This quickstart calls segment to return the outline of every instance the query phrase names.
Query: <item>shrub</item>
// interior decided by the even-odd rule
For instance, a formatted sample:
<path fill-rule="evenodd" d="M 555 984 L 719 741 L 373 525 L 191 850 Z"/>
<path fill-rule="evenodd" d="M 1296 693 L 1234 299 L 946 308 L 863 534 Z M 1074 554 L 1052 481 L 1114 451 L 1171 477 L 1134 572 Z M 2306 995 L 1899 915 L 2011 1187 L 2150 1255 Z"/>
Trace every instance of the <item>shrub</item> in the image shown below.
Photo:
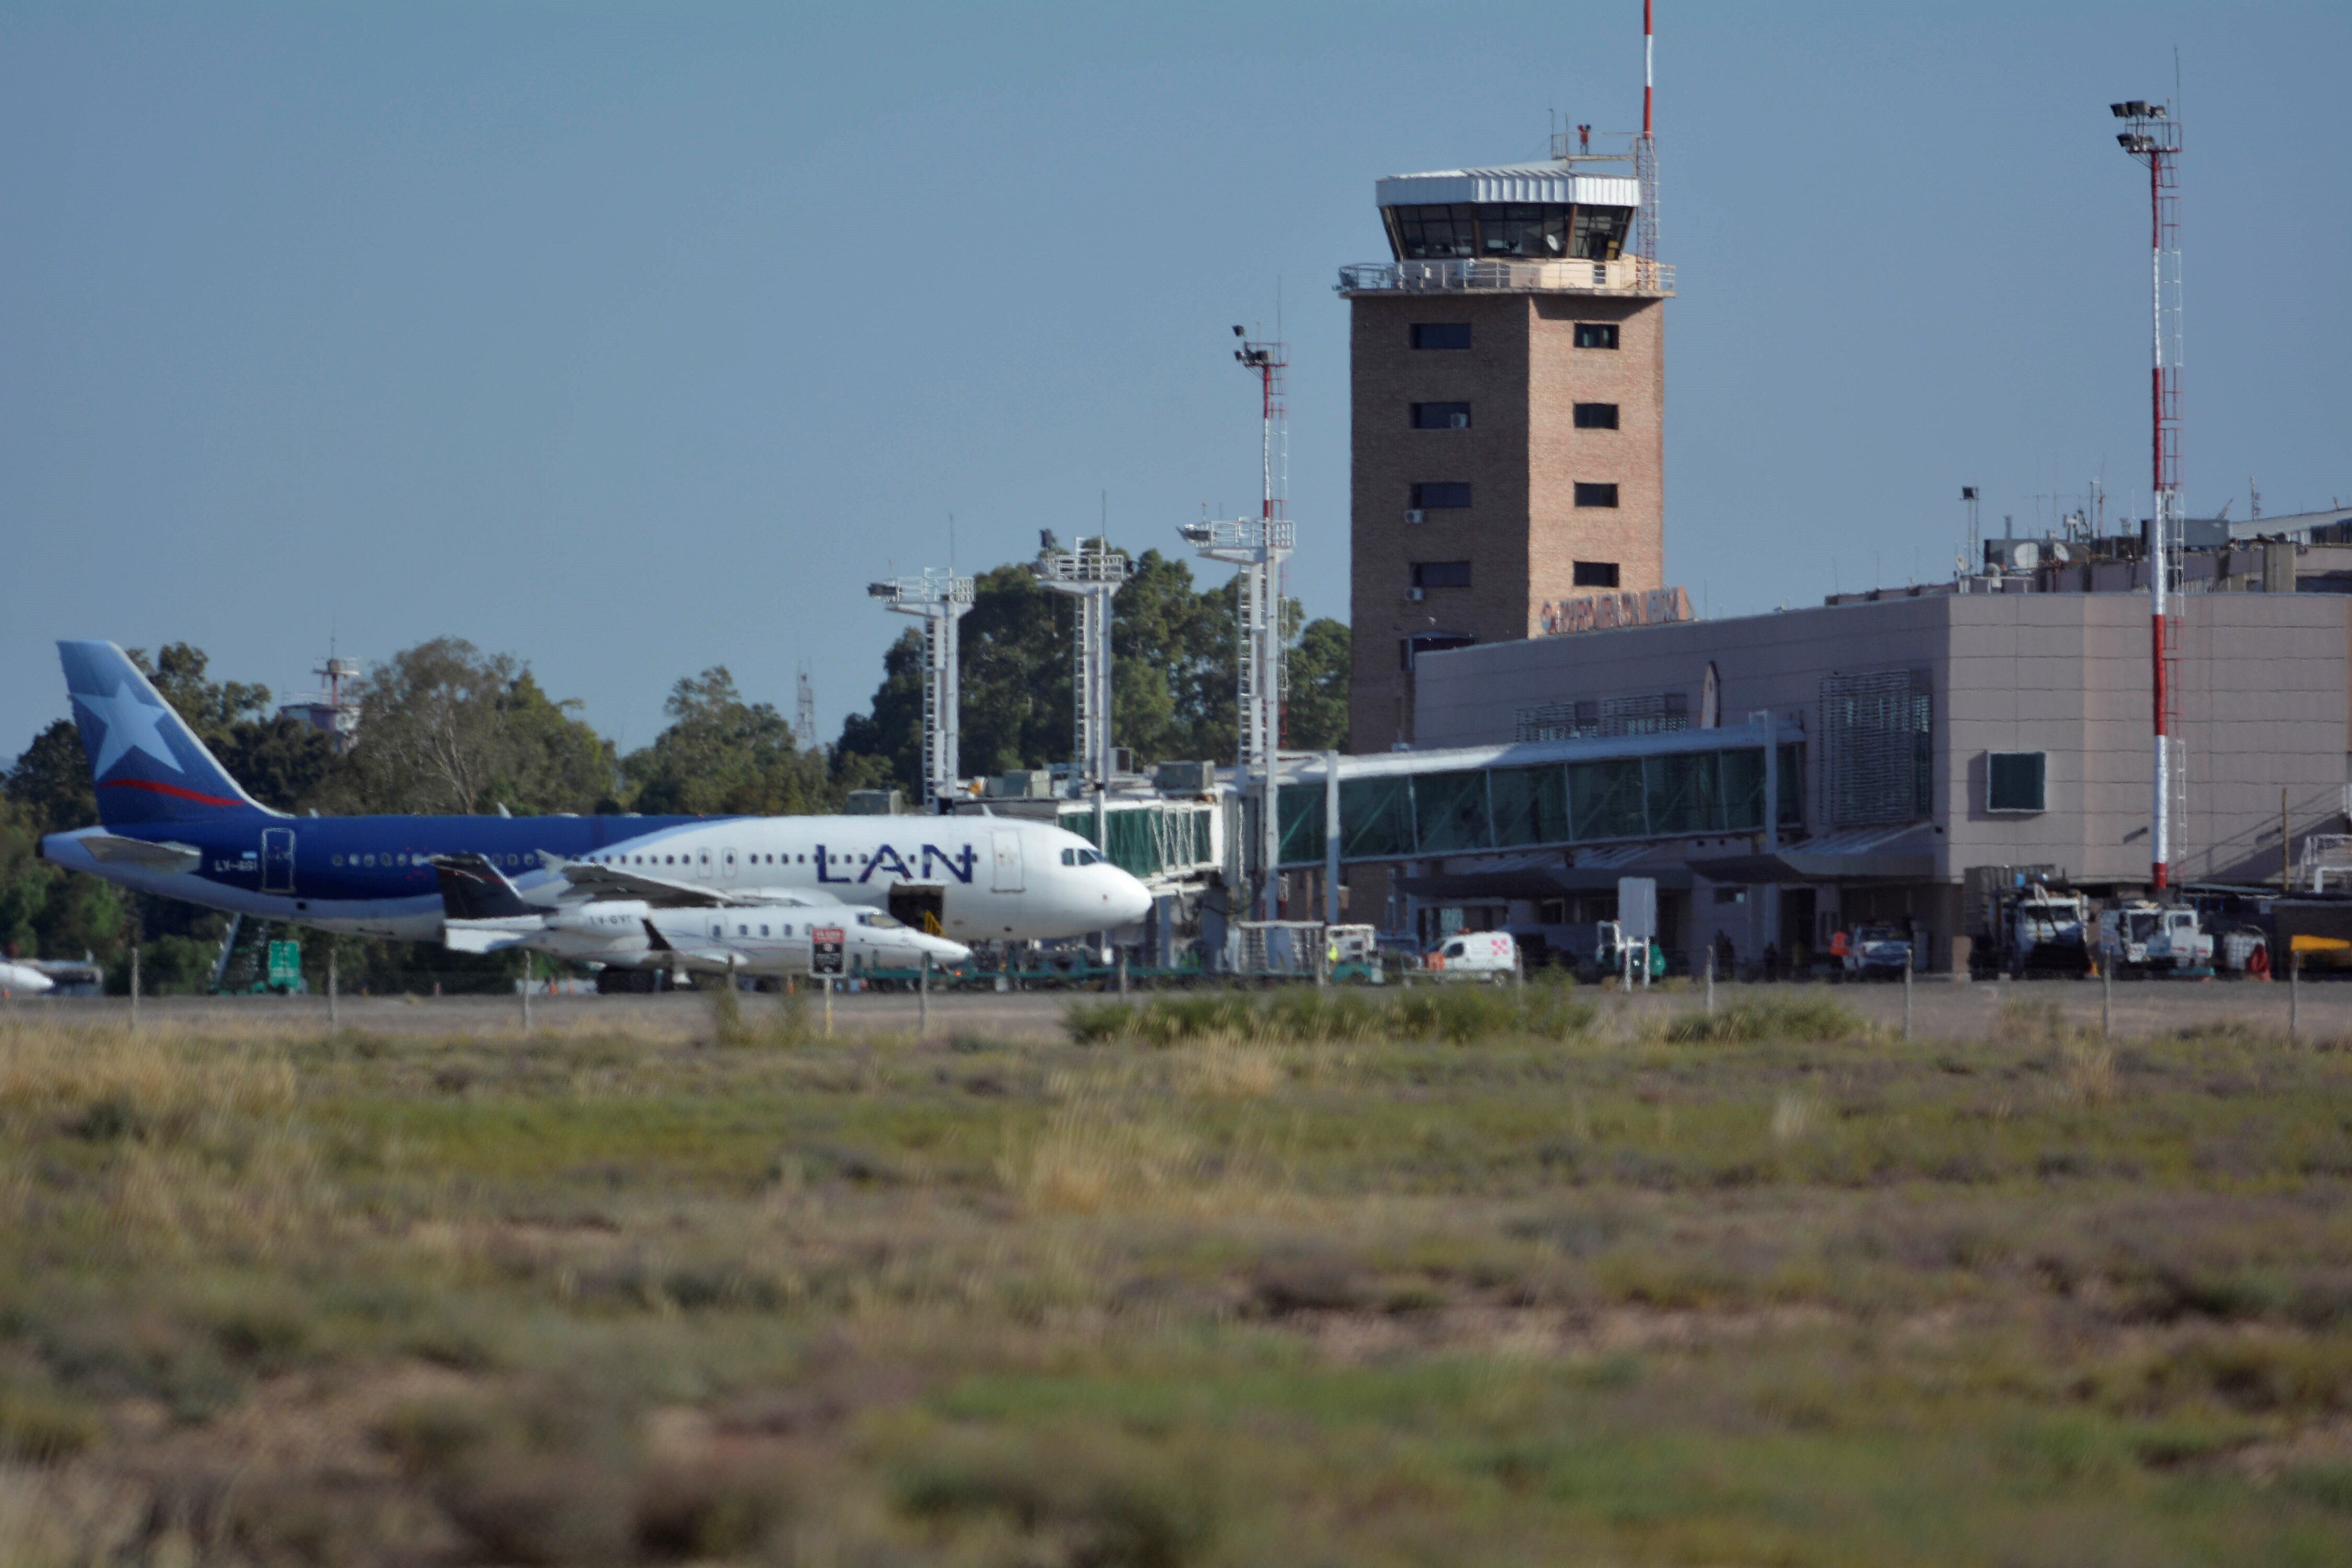
<path fill-rule="evenodd" d="M 788 1515 L 793 1499 L 788 1479 L 774 1464 L 746 1456 L 734 1459 L 656 1465 L 640 1479 L 635 1500 L 635 1530 L 638 1552 L 656 1561 L 693 1561 L 742 1556 L 758 1549 Z"/>
<path fill-rule="evenodd" d="M 1373 1299 L 1372 1280 L 1360 1262 L 1328 1243 L 1304 1242 L 1284 1247 L 1263 1258 L 1252 1274 L 1251 1291 L 1253 1301 L 1267 1316 L 1279 1318 L 1299 1310 L 1352 1310 L 1363 1308 Z"/>
<path fill-rule="evenodd" d="M 1697 1011 L 1678 1016 L 1667 1025 L 1666 1038 L 1676 1043 L 1754 1043 L 1772 1041 L 1830 1041 L 1871 1037 L 1874 1027 L 1852 1009 L 1826 996 L 1769 997 L 1735 1004 L 1711 1015 Z"/>
<path fill-rule="evenodd" d="M 0 1458 L 36 1464 L 50 1464 L 70 1458 L 96 1441 L 101 1429 L 95 1414 L 81 1405 L 47 1393 L 0 1389 Z"/>
<path fill-rule="evenodd" d="M 1177 1568 L 1203 1559 L 1214 1537 L 1216 1509 L 1205 1489 L 1171 1471 L 1162 1454 L 1140 1451 L 1105 1434 L 1073 1430 L 1020 1441 L 1003 1434 L 937 1445 L 901 1470 L 896 1489 L 901 1511 L 942 1528 L 958 1529 L 997 1523 L 1045 1549 L 1012 1560 L 1057 1562 L 1102 1568 Z"/>
<path fill-rule="evenodd" d="M 1589 1029 L 1596 1013 L 1564 986 L 1542 985 L 1525 989 L 1446 984 L 1420 986 L 1378 1000 L 1361 992 L 1291 986 L 1260 1001 L 1241 994 L 1154 998 L 1141 1006 L 1127 1004 L 1077 1005 L 1066 1018 L 1074 1040 L 1089 1045 L 1125 1039 L 1163 1047 L 1211 1036 L 1239 1036 L 1301 1044 L 1343 1043 L 1385 1039 L 1438 1040 L 1459 1045 L 1517 1037 L 1563 1040 Z"/>

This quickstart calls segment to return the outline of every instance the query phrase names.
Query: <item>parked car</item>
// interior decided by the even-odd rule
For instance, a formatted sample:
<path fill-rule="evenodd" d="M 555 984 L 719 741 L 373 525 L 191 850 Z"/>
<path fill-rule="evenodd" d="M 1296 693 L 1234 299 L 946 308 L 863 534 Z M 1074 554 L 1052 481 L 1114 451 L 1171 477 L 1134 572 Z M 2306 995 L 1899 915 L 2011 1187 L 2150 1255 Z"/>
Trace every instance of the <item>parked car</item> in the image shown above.
<path fill-rule="evenodd" d="M 1913 944 L 1909 930 L 1897 924 L 1864 924 L 1854 929 L 1843 960 L 1849 978 L 1899 978 L 1913 964 Z"/>

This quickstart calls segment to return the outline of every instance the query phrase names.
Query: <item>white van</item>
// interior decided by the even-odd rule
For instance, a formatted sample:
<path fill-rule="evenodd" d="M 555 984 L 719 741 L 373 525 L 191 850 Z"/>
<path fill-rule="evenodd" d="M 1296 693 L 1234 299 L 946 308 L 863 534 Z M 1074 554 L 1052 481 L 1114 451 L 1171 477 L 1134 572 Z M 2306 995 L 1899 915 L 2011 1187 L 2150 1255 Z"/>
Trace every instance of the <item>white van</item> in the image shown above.
<path fill-rule="evenodd" d="M 1487 981 L 1496 984 L 1513 977 L 1518 967 L 1518 952 L 1514 937 L 1507 931 L 1461 933 L 1448 938 L 1424 959 L 1426 970 L 1443 978 Z"/>

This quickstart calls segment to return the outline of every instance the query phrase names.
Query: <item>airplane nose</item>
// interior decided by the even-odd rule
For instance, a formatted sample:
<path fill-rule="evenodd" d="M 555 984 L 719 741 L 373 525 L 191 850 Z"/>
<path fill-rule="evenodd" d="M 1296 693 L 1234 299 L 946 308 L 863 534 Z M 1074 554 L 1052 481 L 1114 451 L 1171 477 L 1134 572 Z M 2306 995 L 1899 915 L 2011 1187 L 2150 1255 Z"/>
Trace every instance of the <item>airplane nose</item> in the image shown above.
<path fill-rule="evenodd" d="M 1142 920 L 1150 910 L 1154 901 L 1148 889 L 1131 875 L 1120 872 L 1120 885 L 1110 894 L 1110 901 L 1118 917 L 1117 923 L 1127 924 Z"/>

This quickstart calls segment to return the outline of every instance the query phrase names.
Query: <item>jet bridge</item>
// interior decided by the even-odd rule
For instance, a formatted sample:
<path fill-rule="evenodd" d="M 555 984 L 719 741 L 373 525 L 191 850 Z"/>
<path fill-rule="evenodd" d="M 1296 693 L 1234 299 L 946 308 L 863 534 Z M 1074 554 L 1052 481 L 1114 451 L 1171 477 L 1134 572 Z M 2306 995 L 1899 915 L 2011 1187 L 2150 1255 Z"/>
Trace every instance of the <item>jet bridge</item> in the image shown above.
<path fill-rule="evenodd" d="M 1279 865 L 1287 869 L 1381 863 L 1547 847 L 1601 847 L 1765 830 L 1768 816 L 1784 830 L 1803 825 L 1804 731 L 1786 717 L 1735 726 L 1616 737 L 1359 755 L 1287 760 L 1278 797 Z M 1767 773 L 1767 743 L 1777 749 L 1778 767 Z"/>

